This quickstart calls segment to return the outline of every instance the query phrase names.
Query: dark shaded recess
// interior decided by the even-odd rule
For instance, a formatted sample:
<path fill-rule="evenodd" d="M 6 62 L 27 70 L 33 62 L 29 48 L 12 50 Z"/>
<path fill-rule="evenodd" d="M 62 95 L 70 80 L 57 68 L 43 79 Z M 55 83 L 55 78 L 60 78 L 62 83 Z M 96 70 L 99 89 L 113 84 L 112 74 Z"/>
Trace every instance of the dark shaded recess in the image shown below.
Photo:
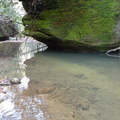
<path fill-rule="evenodd" d="M 37 0 L 37 2 L 35 6 L 34 4 L 34 0 L 20 0 L 18 1 L 22 1 L 23 6 L 27 13 L 30 14 L 34 14 L 39 13 L 39 12 L 44 10 L 44 7 L 41 0 Z"/>
<path fill-rule="evenodd" d="M 120 50 L 115 50 L 117 51 L 113 51 L 109 52 L 110 55 L 114 55 L 112 54 L 116 55 L 120 54 Z"/>
<path fill-rule="evenodd" d="M 9 39 L 9 37 L 0 37 L 0 41 L 5 41 Z"/>
<path fill-rule="evenodd" d="M 93 52 L 97 53 L 100 52 L 101 49 L 104 49 L 103 53 L 109 49 L 113 49 L 116 45 L 117 43 L 113 45 L 114 44 L 110 45 L 102 46 L 103 45 L 99 46 L 96 46 L 88 45 L 81 43 L 79 44 L 78 42 L 74 41 L 70 41 L 68 40 L 63 42 L 62 40 L 54 37 L 47 39 L 43 37 L 37 37 L 33 35 L 32 37 L 38 40 L 39 41 L 43 42 L 44 43 L 47 45 L 49 50 L 55 50 L 70 51 L 84 52 L 88 51 L 92 53 Z"/>

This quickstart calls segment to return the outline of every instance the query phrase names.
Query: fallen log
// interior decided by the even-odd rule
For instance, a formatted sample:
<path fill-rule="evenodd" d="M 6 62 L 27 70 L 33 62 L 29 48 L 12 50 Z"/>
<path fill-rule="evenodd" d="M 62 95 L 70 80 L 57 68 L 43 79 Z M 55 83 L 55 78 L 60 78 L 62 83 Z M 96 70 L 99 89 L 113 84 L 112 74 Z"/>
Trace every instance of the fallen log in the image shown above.
<path fill-rule="evenodd" d="M 107 51 L 106 54 L 107 56 L 114 57 L 120 57 L 120 47 L 118 47 Z M 116 53 L 115 52 L 119 54 L 113 54 L 111 53 Z"/>

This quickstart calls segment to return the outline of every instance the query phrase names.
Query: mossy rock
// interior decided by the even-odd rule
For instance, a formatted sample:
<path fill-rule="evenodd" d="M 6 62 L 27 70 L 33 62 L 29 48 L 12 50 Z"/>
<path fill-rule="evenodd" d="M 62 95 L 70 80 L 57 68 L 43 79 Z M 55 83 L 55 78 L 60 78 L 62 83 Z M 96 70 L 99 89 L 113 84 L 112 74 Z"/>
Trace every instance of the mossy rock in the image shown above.
<path fill-rule="evenodd" d="M 102 1 L 94 0 L 65 0 L 67 1 L 59 0 L 49 0 L 49 3 L 45 0 L 43 0 L 42 5 L 43 3 L 44 10 L 40 12 L 40 13 L 37 17 L 33 14 L 28 14 L 23 20 L 25 25 L 29 25 L 26 28 L 25 34 L 30 35 L 34 37 L 38 40 L 43 42 L 47 44 L 49 48 L 54 49 L 70 50 L 83 51 L 103 51 L 103 52 L 111 48 L 118 47 L 120 44 L 120 27 L 119 23 L 120 19 L 120 2 L 117 0 L 100 0 Z"/>

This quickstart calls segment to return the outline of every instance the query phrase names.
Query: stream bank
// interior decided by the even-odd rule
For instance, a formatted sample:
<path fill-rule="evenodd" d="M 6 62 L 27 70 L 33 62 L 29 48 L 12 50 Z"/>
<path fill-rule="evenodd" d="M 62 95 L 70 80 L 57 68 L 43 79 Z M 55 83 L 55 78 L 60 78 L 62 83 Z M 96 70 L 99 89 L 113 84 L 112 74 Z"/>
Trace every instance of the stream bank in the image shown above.
<path fill-rule="evenodd" d="M 39 51 L 43 51 L 47 49 L 47 47 L 45 44 L 41 43 L 30 37 L 27 37 L 23 38 L 17 38 L 17 41 L 16 38 L 12 38 L 11 40 L 4 41 L 0 43 L 0 73 L 1 71 L 0 78 L 0 119 L 3 120 L 21 120 L 21 112 L 17 112 L 17 110 L 15 107 L 15 100 L 18 93 L 22 93 L 22 91 L 27 89 L 28 88 L 29 78 L 27 77 L 25 72 L 26 66 L 24 63 L 26 60 L 32 58 L 30 57 L 34 57 L 34 54 Z"/>

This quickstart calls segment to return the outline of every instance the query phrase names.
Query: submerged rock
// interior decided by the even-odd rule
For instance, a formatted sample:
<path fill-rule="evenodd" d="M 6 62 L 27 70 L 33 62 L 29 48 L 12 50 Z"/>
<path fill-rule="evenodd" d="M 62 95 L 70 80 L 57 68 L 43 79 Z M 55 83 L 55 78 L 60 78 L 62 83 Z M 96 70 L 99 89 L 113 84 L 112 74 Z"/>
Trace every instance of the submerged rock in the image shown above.
<path fill-rule="evenodd" d="M 91 103 L 84 101 L 80 101 L 80 106 L 82 109 L 83 110 L 89 110 L 89 104 Z"/>
<path fill-rule="evenodd" d="M 37 15 L 37 18 L 35 14 L 31 13 L 30 13 L 23 19 L 24 25 L 27 25 L 25 34 L 33 36 L 34 38 L 47 44 L 49 48 L 54 49 L 66 50 L 85 51 L 101 51 L 103 52 L 115 47 L 118 47 L 120 44 L 120 21 L 120 12 L 119 5 L 120 7 L 120 2 L 119 2 L 115 0 L 111 1 L 107 0 L 100 0 L 102 1 L 94 0 L 87 1 L 83 0 L 71 0 L 73 1 L 68 0 L 64 1 L 65 0 L 49 0 L 49 2 L 45 0 L 42 0 L 41 3 L 36 5 L 36 12 L 40 12 L 41 13 Z M 21 0 L 19 1 L 23 1 L 23 5 L 27 12 L 29 12 L 31 8 L 30 6 L 31 2 Z M 37 9 L 39 7 L 42 9 Z M 35 18 L 34 20 L 32 19 Z M 33 20 L 34 22 L 31 21 Z"/>
<path fill-rule="evenodd" d="M 20 84 L 21 82 L 21 80 L 17 78 L 12 79 L 10 80 L 11 84 Z"/>
<path fill-rule="evenodd" d="M 53 92 L 56 88 L 55 86 L 47 86 L 49 87 L 45 87 L 35 90 L 37 94 L 48 94 Z"/>
<path fill-rule="evenodd" d="M 16 26 L 13 22 L 13 21 L 6 17 L 2 15 L 0 15 L 0 41 L 2 41 L 8 39 L 8 37 L 12 37 L 18 34 L 19 33 Z"/>

